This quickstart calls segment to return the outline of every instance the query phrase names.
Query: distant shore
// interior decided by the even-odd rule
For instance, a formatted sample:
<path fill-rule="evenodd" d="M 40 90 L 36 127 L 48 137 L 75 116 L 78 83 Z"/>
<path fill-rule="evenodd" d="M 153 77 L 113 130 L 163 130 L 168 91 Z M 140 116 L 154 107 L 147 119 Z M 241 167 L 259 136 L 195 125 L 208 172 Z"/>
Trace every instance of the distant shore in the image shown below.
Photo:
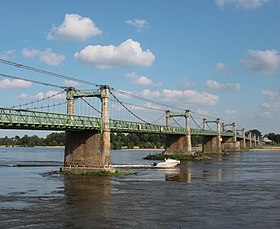
<path fill-rule="evenodd" d="M 280 146 L 268 146 L 262 145 L 262 146 L 258 148 L 253 148 L 249 150 L 253 151 L 251 150 L 260 151 L 280 151 Z M 123 149 L 113 149 L 116 150 L 135 150 L 152 151 L 160 151 L 160 150 L 164 151 L 164 148 L 135 148 L 131 149 L 125 148 L 121 148 Z M 30 147 L 31 148 L 65 148 L 65 146 L 32 146 L 34 147 Z M 28 148 L 28 147 L 20 146 L 0 146 L 0 148 L 15 148 L 19 147 L 24 148 Z M 198 152 L 202 151 L 202 148 L 200 147 L 192 147 L 192 148 L 194 152 Z"/>
<path fill-rule="evenodd" d="M 280 146 L 265 146 L 261 148 L 252 149 L 258 151 L 261 151 L 263 150 L 268 151 L 280 151 Z"/>
<path fill-rule="evenodd" d="M 65 146 L 35 146 L 31 147 L 27 146 L 2 146 L 4 145 L 0 146 L 0 148 L 65 148 Z"/>

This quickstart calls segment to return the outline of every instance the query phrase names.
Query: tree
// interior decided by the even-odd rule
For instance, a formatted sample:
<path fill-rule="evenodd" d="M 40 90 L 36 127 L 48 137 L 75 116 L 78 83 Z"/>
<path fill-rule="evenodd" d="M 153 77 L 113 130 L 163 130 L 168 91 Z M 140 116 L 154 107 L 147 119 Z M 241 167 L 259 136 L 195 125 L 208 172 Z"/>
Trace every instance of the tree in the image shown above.
<path fill-rule="evenodd" d="M 270 133 L 266 136 L 268 136 L 268 139 L 272 140 L 274 143 L 275 139 L 275 133 Z"/>
<path fill-rule="evenodd" d="M 280 134 L 276 134 L 274 140 L 276 144 L 280 144 Z"/>
<path fill-rule="evenodd" d="M 47 134 L 46 141 L 46 145 L 51 146 L 63 146 L 65 142 L 65 133 L 52 133 L 48 135 Z"/>
<path fill-rule="evenodd" d="M 259 138 L 260 140 L 262 137 L 262 135 L 260 131 L 256 129 L 252 129 L 252 130 L 246 132 L 247 137 L 251 131 L 252 136 L 255 136 Z"/>

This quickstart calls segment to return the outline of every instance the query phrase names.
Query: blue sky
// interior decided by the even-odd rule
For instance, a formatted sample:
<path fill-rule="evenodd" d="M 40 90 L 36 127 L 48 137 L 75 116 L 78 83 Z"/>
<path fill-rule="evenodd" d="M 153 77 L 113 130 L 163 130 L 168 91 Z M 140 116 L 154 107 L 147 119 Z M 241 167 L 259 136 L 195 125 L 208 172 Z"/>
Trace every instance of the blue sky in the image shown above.
<path fill-rule="evenodd" d="M 30 66 L 93 82 L 99 84 L 107 84 L 114 88 L 120 89 L 139 96 L 173 106 L 191 110 L 199 122 L 200 114 L 210 117 L 219 117 L 225 122 L 236 122 L 239 128 L 258 129 L 264 134 L 270 132 L 280 133 L 280 53 L 280 0 L 184 0 L 166 1 L 158 0 L 148 1 L 108 0 L 98 1 L 50 0 L 46 1 L 26 0 L 2 0 L 0 4 L 0 58 Z M 58 90 L 26 82 L 0 77 L 1 106 L 5 107 L 50 95 Z M 48 76 L 32 73 L 8 66 L 0 64 L 0 73 L 13 75 L 60 85 L 70 85 L 66 81 Z M 156 104 L 152 104 L 145 101 L 135 101 L 131 99 L 129 102 L 158 109 L 167 109 Z M 140 116 L 151 120 L 160 114 L 153 115 L 151 110 L 145 113 L 139 109 L 134 111 Z M 71 84 L 78 88 L 89 88 L 89 85 Z M 1 131 L 2 136 L 9 132 Z"/>

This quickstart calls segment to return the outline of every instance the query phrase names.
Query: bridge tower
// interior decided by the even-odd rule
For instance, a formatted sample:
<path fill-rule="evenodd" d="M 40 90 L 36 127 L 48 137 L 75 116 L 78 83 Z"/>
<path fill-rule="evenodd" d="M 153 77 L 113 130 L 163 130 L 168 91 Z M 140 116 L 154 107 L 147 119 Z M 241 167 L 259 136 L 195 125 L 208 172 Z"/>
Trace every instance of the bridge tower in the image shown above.
<path fill-rule="evenodd" d="M 166 141 L 164 154 L 168 155 L 177 154 L 191 154 L 192 152 L 191 140 L 190 123 L 190 111 L 186 109 L 185 114 L 173 114 L 169 111 L 166 111 L 166 127 L 170 126 L 170 118 L 173 117 L 185 117 L 186 123 L 185 122 L 186 135 L 176 135 L 178 134 L 170 135 L 166 135 Z"/>
<path fill-rule="evenodd" d="M 202 151 L 205 152 L 209 152 L 213 153 L 216 152 L 220 152 L 222 151 L 221 142 L 221 128 L 220 119 L 218 118 L 214 121 L 208 121 L 205 119 L 203 119 L 203 129 L 206 130 L 206 124 L 209 123 L 215 123 L 217 126 L 217 135 L 215 136 L 203 136 L 202 145 Z"/>
<path fill-rule="evenodd" d="M 246 132 L 244 127 L 242 130 L 242 139 L 240 141 L 240 149 L 242 150 L 246 149 Z"/>
<path fill-rule="evenodd" d="M 223 131 L 226 132 L 226 129 L 224 129 L 228 126 L 231 126 L 232 128 L 232 136 L 223 136 L 222 141 L 222 151 L 225 152 L 235 152 L 240 151 L 241 146 L 239 145 L 241 144 L 239 140 L 238 138 L 237 140 L 237 130 L 236 123 L 234 122 L 230 124 L 227 124 L 223 123 Z"/>
<path fill-rule="evenodd" d="M 94 130 L 66 131 L 65 148 L 64 168 L 63 169 L 64 171 L 71 170 L 71 172 L 80 171 L 95 171 L 93 170 L 102 171 L 111 171 L 115 170 L 109 165 L 111 164 L 110 157 L 110 135 L 109 118 L 108 103 L 110 90 L 107 85 L 102 85 L 98 91 L 88 92 L 83 92 L 75 89 L 71 87 L 66 89 L 67 95 L 67 109 L 69 117 L 69 123 L 75 126 L 74 112 L 74 103 L 75 99 L 83 97 L 98 97 L 101 101 L 101 117 L 100 130 Z"/>

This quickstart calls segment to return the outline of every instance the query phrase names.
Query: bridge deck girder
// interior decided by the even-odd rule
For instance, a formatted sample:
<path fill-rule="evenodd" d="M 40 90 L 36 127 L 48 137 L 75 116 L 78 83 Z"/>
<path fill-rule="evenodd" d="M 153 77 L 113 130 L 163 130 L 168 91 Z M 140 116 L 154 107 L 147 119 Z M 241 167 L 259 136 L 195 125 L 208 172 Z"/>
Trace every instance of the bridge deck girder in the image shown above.
<path fill-rule="evenodd" d="M 102 130 L 101 118 L 84 116 L 63 114 L 57 113 L 52 113 L 36 111 L 16 109 L 4 108 L 0 108 L 0 128 L 5 129 L 21 129 L 44 130 L 56 130 L 60 131 L 77 130 Z M 176 127 L 157 125 L 152 124 L 135 122 L 118 120 L 110 120 L 109 125 L 111 132 L 140 133 L 170 134 L 177 135 L 186 135 L 186 129 L 181 127 Z M 191 129 L 191 135 L 204 136 L 217 136 L 217 131 L 209 130 L 195 129 Z M 232 137 L 234 133 L 230 132 L 221 132 L 221 137 Z M 237 135 L 238 138 L 244 138 L 240 135 Z"/>

